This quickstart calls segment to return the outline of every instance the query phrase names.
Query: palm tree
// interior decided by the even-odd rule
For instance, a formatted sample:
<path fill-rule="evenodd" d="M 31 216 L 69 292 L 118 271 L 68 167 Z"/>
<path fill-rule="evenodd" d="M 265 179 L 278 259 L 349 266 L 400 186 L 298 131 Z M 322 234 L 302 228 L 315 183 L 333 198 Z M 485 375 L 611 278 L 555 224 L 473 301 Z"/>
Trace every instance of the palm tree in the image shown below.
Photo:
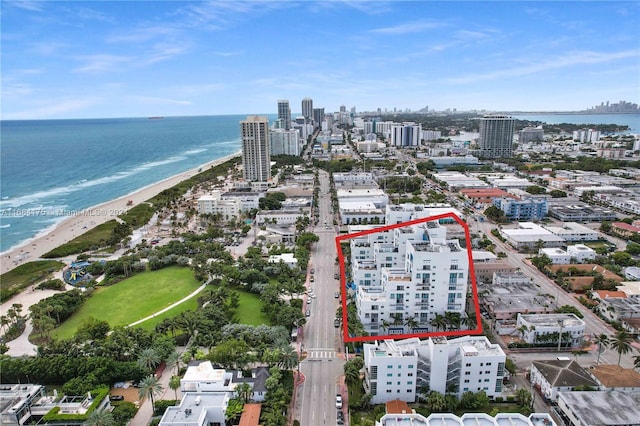
<path fill-rule="evenodd" d="M 175 400 L 178 400 L 177 391 L 180 387 L 180 376 L 174 375 L 173 375 L 169 381 L 168 385 L 170 389 L 174 390 L 175 396 Z"/>
<path fill-rule="evenodd" d="M 598 354 L 596 363 L 598 366 L 600 356 L 603 351 L 603 349 L 608 347 L 611 342 L 606 334 L 603 333 L 595 337 L 594 341 L 598 346 Z"/>
<path fill-rule="evenodd" d="M 634 363 L 634 368 L 639 369 L 640 369 L 640 355 L 637 355 L 633 357 Z"/>
<path fill-rule="evenodd" d="M 241 383 L 236 386 L 235 391 L 239 399 L 241 399 L 244 403 L 248 403 L 253 395 L 253 390 L 252 386 L 248 383 Z"/>
<path fill-rule="evenodd" d="M 406 318 L 405 321 L 404 325 L 413 331 L 420 326 L 418 322 L 414 317 L 410 316 Z"/>
<path fill-rule="evenodd" d="M 289 370 L 295 368 L 298 364 L 299 360 L 297 352 L 289 345 L 284 350 L 280 350 L 278 356 L 279 360 L 278 361 L 278 365 L 283 369 Z"/>
<path fill-rule="evenodd" d="M 345 382 L 349 385 L 351 385 L 355 384 L 359 381 L 360 377 L 360 373 L 357 367 L 353 364 L 345 364 L 344 367 L 345 378 Z"/>
<path fill-rule="evenodd" d="M 175 368 L 176 375 L 177 373 L 178 375 L 181 359 L 180 354 L 176 351 L 172 351 L 168 356 L 166 360 L 166 365 L 170 368 Z"/>
<path fill-rule="evenodd" d="M 620 366 L 621 356 L 630 352 L 632 348 L 630 341 L 631 341 L 631 336 L 624 330 L 619 330 L 615 335 L 611 343 L 611 347 L 617 351 L 619 355 L 618 364 L 616 365 Z"/>
<path fill-rule="evenodd" d="M 428 394 L 426 404 L 428 409 L 432 412 L 441 412 L 447 408 L 447 403 L 444 395 L 436 391 L 432 391 Z"/>
<path fill-rule="evenodd" d="M 447 324 L 444 316 L 438 313 L 436 313 L 436 317 L 431 320 L 431 325 L 435 327 L 437 332 L 441 327 L 444 331 L 445 330 Z"/>
<path fill-rule="evenodd" d="M 151 403 L 153 412 L 154 408 L 154 400 L 153 396 L 160 394 L 164 390 L 158 379 L 155 375 L 149 375 L 140 381 L 140 386 L 138 390 L 139 399 L 143 399 L 149 396 Z"/>
<path fill-rule="evenodd" d="M 154 371 L 156 367 L 160 364 L 160 358 L 155 349 L 151 348 L 145 348 L 140 354 L 138 358 L 137 363 L 140 367 L 144 369 L 150 373 Z"/>
<path fill-rule="evenodd" d="M 83 424 L 83 426 L 115 426 L 115 421 L 111 412 L 105 409 L 101 409 L 99 410 L 94 410 L 88 415 L 86 420 Z"/>

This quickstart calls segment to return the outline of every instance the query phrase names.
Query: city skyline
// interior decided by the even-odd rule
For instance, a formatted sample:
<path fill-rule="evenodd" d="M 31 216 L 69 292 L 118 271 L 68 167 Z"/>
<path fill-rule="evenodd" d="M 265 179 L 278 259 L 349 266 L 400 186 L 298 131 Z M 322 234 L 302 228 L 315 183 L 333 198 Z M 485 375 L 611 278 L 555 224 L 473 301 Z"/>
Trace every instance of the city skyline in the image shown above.
<path fill-rule="evenodd" d="M 640 103 L 640 4 L 628 1 L 612 2 L 283 2 L 58 2 L 2 1 L 2 119 L 89 118 L 277 113 L 277 99 L 289 99 L 292 114 L 301 115 L 301 100 L 306 97 L 313 98 L 313 106 L 332 113 L 342 105 L 362 111 L 403 109 L 517 111 L 575 111 L 618 100 Z"/>

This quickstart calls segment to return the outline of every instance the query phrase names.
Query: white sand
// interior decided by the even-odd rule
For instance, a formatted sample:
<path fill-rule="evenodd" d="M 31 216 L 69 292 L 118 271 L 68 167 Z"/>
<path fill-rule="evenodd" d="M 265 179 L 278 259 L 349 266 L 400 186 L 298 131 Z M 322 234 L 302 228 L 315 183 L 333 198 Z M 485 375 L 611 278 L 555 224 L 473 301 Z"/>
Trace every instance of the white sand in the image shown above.
<path fill-rule="evenodd" d="M 199 173 L 199 169 L 205 170 L 227 161 L 232 158 L 239 156 L 240 151 L 188 171 L 176 175 L 119 198 L 90 208 L 79 212 L 62 221 L 49 231 L 30 240 L 19 246 L 1 254 L 0 259 L 0 273 L 4 273 L 24 263 L 36 260 L 46 253 L 99 225 L 115 218 L 135 206 L 146 201 L 163 191 Z M 127 205 L 129 200 L 133 201 L 132 205 Z"/>

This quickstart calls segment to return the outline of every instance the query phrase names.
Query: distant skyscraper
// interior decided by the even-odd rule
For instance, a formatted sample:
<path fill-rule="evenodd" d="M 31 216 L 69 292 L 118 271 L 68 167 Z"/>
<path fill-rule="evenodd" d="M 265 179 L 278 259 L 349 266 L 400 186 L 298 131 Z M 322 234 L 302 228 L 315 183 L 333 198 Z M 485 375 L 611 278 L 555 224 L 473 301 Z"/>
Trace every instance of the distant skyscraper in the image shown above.
<path fill-rule="evenodd" d="M 267 117 L 261 116 L 248 116 L 245 120 L 240 122 L 241 130 L 243 170 L 244 179 L 250 181 L 268 181 L 271 177 L 270 154 L 269 125 Z"/>
<path fill-rule="evenodd" d="M 305 119 L 309 120 L 313 119 L 313 102 L 312 98 L 307 97 L 302 100 L 302 114 L 305 118 Z"/>
<path fill-rule="evenodd" d="M 345 113 L 346 111 L 346 106 L 344 105 L 342 105 L 339 107 L 340 113 Z"/>
<path fill-rule="evenodd" d="M 291 127 L 291 112 L 288 100 L 278 100 L 278 120 L 280 120 L 284 129 L 289 130 Z"/>
<path fill-rule="evenodd" d="M 321 126 L 322 122 L 324 119 L 324 108 L 313 108 L 313 116 L 314 124 L 316 127 Z"/>
<path fill-rule="evenodd" d="M 479 155 L 485 158 L 507 158 L 512 156 L 512 148 L 515 124 L 515 119 L 509 116 L 501 115 L 491 115 L 480 118 L 479 133 L 479 146 L 480 150 Z"/>

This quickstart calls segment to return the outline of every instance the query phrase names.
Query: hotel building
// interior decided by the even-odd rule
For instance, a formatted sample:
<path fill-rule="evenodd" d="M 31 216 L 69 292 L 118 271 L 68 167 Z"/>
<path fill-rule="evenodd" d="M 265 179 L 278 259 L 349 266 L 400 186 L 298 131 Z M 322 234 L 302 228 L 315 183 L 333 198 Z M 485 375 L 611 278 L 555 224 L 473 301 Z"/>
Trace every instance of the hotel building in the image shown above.
<path fill-rule="evenodd" d="M 267 116 L 248 116 L 245 120 L 240 122 L 241 129 L 242 151 L 243 171 L 244 179 L 248 181 L 267 181 L 271 179 L 269 128 Z"/>
<path fill-rule="evenodd" d="M 307 122 L 308 122 L 313 119 L 313 102 L 312 98 L 307 97 L 303 99 L 302 98 L 301 107 L 302 115 L 304 116 Z"/>

